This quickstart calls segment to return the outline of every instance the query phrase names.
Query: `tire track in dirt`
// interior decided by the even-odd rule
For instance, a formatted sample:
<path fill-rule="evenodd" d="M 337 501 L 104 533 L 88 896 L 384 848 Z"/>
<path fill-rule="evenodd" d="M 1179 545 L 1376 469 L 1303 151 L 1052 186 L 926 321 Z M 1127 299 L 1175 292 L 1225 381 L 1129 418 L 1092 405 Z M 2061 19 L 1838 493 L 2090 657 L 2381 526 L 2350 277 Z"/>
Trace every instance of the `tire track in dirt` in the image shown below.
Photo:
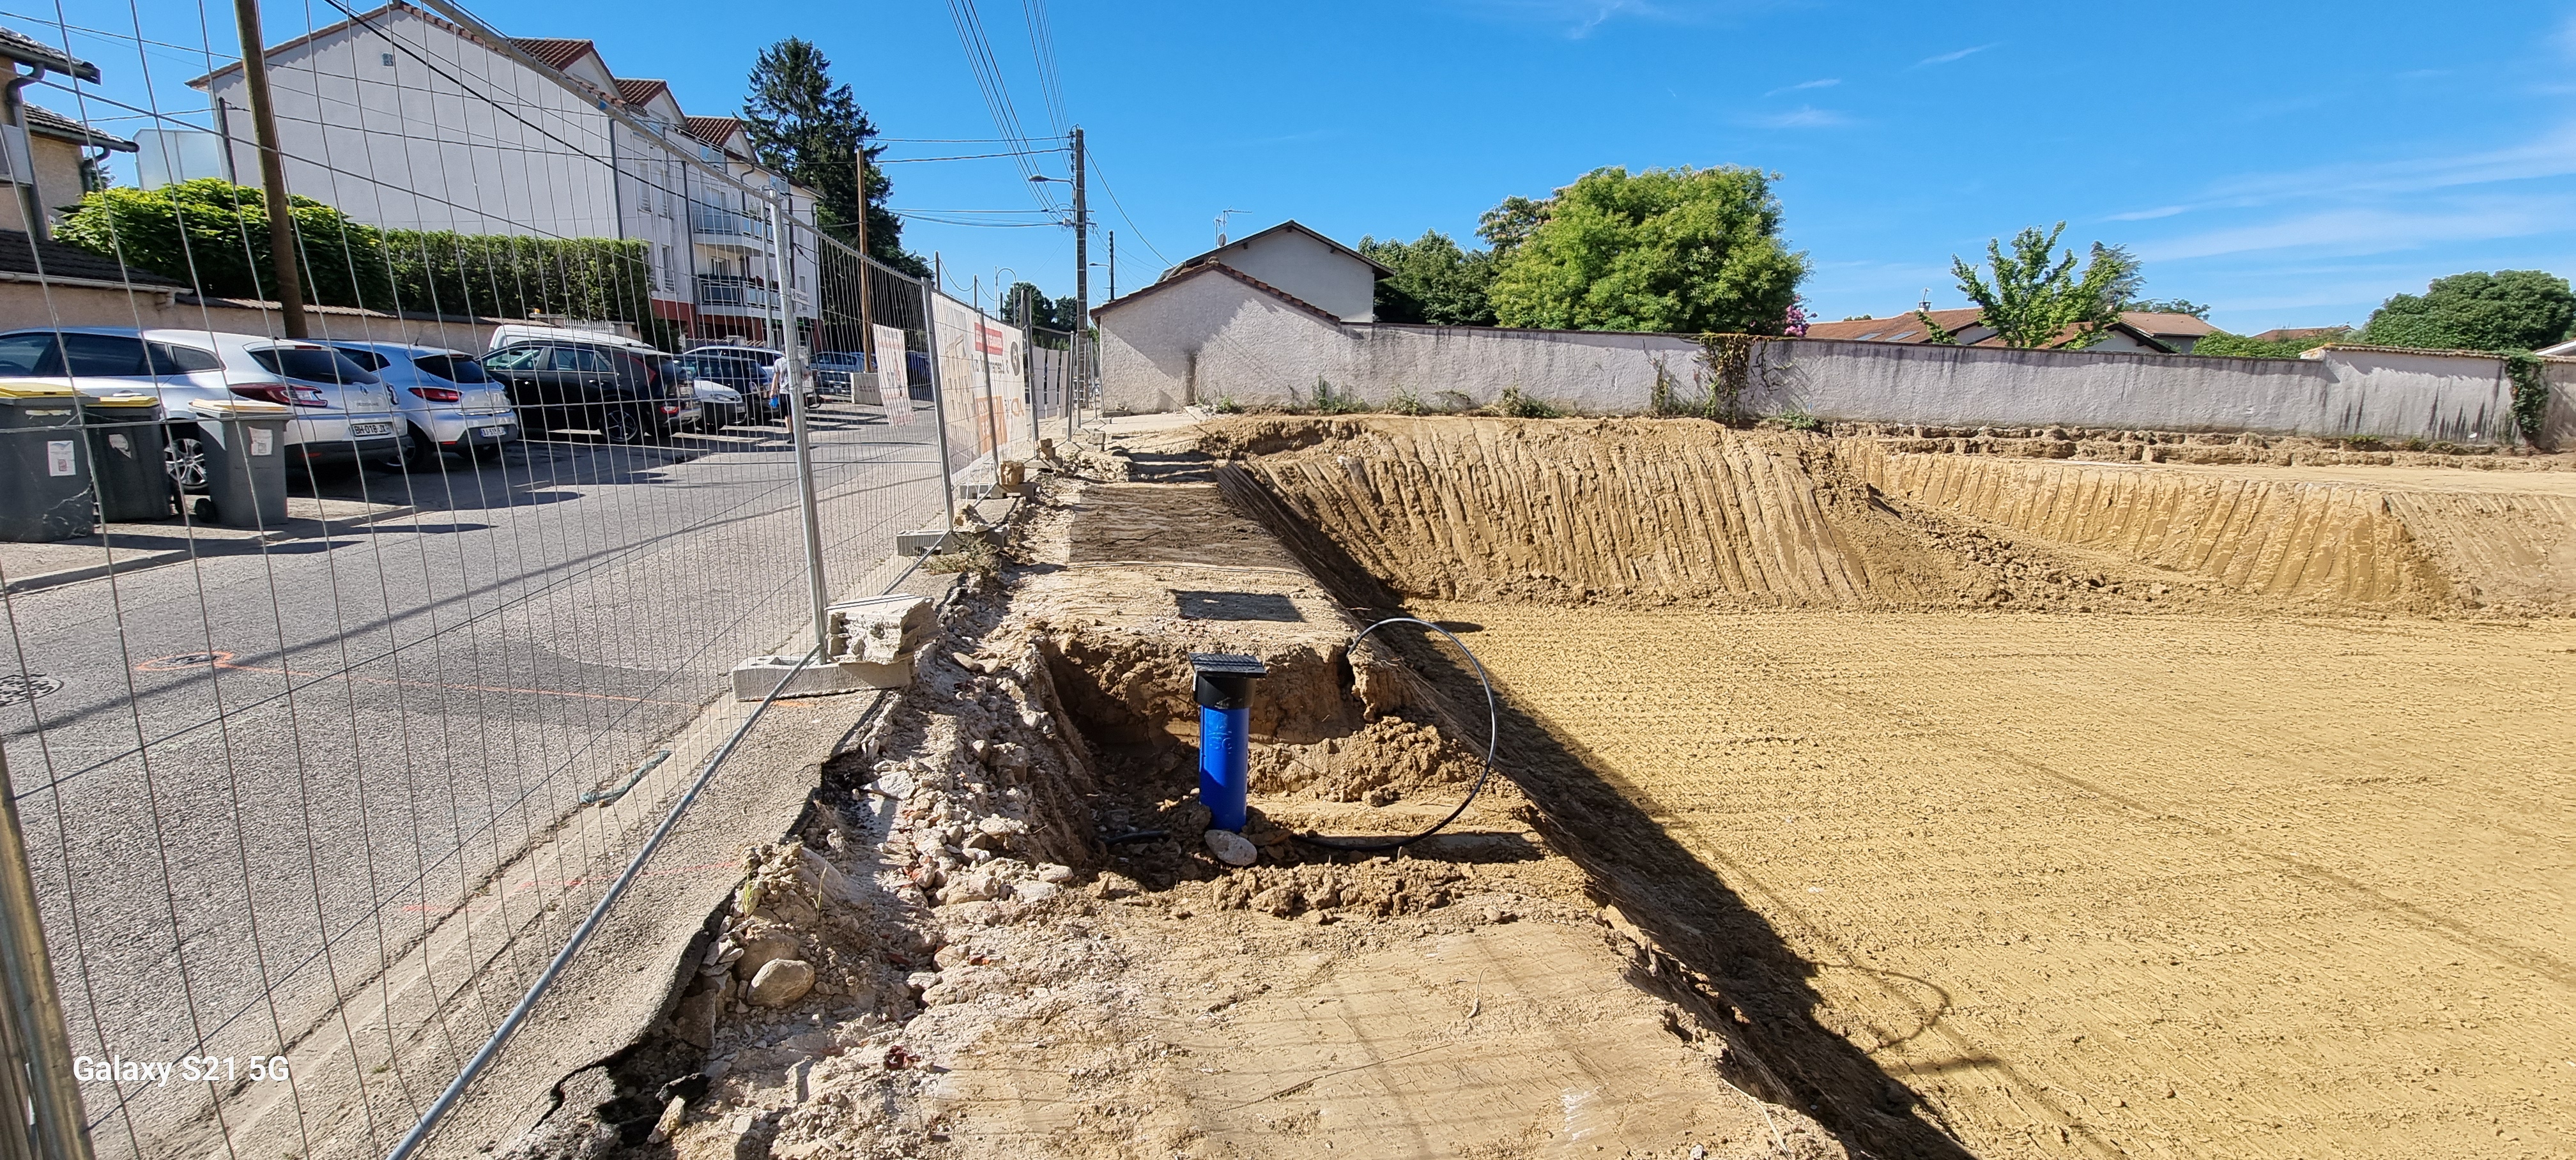
<path fill-rule="evenodd" d="M 2576 629 L 2380 624 L 2360 633 L 2290 622 L 1936 615 L 1642 613 L 1440 604 L 1426 614 L 1485 625 L 1471 640 L 1521 703 L 1571 739 L 1816 961 L 1824 1018 L 1917 1088 L 1972 1149 L 2002 1155 L 2061 1155 L 2095 1133 L 2106 1148 L 2165 1155 L 2543 1154 L 2573 1144 L 2558 1126 L 2576 1119 L 2576 1067 L 2556 1055 L 2576 1028 L 2562 901 L 2570 884 L 2564 732 Z M 1939 1052 L 1908 1024 L 1930 1023 Z"/>

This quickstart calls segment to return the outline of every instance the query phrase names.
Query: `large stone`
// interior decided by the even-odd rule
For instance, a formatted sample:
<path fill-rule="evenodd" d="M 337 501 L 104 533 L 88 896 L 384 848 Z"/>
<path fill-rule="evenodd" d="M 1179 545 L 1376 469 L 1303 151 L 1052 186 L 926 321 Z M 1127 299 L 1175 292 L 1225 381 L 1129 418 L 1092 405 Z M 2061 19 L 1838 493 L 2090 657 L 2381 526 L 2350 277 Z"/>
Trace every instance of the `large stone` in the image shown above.
<path fill-rule="evenodd" d="M 797 957 L 801 949 L 799 942 L 793 935 L 780 931 L 769 931 L 747 937 L 744 946 L 744 954 L 733 965 L 737 977 L 747 980 L 754 979 L 770 962 Z"/>
<path fill-rule="evenodd" d="M 794 959 L 777 959 L 768 963 L 751 979 L 748 1000 L 753 1006 L 774 1008 L 789 1005 L 801 999 L 812 990 L 815 978 L 814 968 L 806 961 Z"/>
<path fill-rule="evenodd" d="M 688 1044 L 703 1049 L 711 1046 L 724 995 L 720 989 L 709 988 L 686 996 L 680 1000 L 672 1019 L 674 1034 Z"/>

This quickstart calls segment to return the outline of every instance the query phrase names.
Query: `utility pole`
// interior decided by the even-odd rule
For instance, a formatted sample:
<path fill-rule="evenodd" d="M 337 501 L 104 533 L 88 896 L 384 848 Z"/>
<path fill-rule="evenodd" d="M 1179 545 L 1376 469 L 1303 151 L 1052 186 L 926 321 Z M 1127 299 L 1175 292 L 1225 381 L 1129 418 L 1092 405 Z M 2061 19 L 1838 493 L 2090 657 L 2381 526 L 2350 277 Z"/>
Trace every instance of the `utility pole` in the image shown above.
<path fill-rule="evenodd" d="M 866 260 L 868 253 L 867 223 L 868 201 L 866 184 L 867 164 L 864 143 L 855 150 L 857 185 L 857 216 L 856 229 L 857 247 L 862 259 L 859 271 L 859 297 L 861 316 L 860 331 L 862 350 L 875 355 L 872 322 L 870 278 Z M 880 364 L 877 370 L 881 374 L 883 369 Z"/>
<path fill-rule="evenodd" d="M 291 339 L 309 338 L 294 226 L 284 178 L 281 153 L 269 83 L 258 0 L 234 0 L 244 70 L 264 189 L 272 252 L 273 279 L 280 304 L 284 334 Z"/>
<path fill-rule="evenodd" d="M 1073 363 L 1067 374 L 1066 434 L 1069 446 L 1077 428 L 1077 391 L 1087 391 L 1089 310 L 1087 249 L 1088 227 L 1086 173 L 1083 130 L 1078 125 L 1071 130 L 1071 170 L 1073 189 L 1076 277 L 1076 311 L 1069 353 Z"/>
<path fill-rule="evenodd" d="M 1108 284 L 1107 289 L 1108 300 L 1115 302 L 1117 297 L 1115 290 L 1115 230 L 1106 231 Z"/>

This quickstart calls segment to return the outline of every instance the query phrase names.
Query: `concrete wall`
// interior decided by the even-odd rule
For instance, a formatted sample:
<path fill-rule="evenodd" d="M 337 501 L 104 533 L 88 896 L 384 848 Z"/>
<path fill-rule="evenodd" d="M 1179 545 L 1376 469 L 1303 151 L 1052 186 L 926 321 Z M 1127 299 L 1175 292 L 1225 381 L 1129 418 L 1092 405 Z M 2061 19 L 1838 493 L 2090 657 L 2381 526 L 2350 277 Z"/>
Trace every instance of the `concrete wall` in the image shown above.
<path fill-rule="evenodd" d="M 1903 345 L 1832 340 L 1775 340 L 1756 349 L 1757 383 L 1742 403 L 1749 415 L 1802 411 L 1824 420 L 2000 427 L 2074 426 L 2173 431 L 2238 431 L 2328 437 L 2351 435 L 2511 443 L 2511 385 L 2501 358 L 2343 349 L 2317 361 Z M 1686 397 L 1697 393 L 1701 351 L 1696 341 L 1679 336 L 1329 322 L 1229 278 L 1201 277 L 1100 317 L 1102 371 L 1109 408 L 1138 414 L 1230 399 L 1243 405 L 1309 405 L 1317 378 L 1380 405 L 1404 389 L 1437 406 L 1444 391 L 1457 406 L 1487 403 L 1507 389 L 1586 413 L 1636 413 L 1646 409 L 1659 364 Z M 2576 447 L 2576 360 L 2556 360 L 2546 372 L 2558 391 L 2547 435 Z"/>
<path fill-rule="evenodd" d="M 1314 305 L 1346 321 L 1366 322 L 1374 319 L 1375 272 L 1369 265 L 1292 228 L 1230 245 L 1216 252 L 1216 260 Z"/>

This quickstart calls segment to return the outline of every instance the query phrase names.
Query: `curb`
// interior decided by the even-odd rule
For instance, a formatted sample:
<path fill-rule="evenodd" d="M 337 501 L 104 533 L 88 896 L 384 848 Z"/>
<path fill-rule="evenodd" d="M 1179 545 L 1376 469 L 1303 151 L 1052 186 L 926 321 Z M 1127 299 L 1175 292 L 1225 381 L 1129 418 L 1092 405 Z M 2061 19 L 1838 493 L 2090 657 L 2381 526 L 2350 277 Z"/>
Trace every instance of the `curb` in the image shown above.
<path fill-rule="evenodd" d="M 160 551 L 117 555 L 109 561 L 11 579 L 0 587 L 0 591 L 12 595 L 187 561 L 197 553 L 190 549 L 169 549 Z M 417 513 L 417 506 L 407 505 L 353 517 L 316 521 L 322 524 L 326 534 L 332 529 L 354 527 Z M 283 530 L 264 532 L 256 540 L 268 543 L 280 543 L 304 537 Z"/>

